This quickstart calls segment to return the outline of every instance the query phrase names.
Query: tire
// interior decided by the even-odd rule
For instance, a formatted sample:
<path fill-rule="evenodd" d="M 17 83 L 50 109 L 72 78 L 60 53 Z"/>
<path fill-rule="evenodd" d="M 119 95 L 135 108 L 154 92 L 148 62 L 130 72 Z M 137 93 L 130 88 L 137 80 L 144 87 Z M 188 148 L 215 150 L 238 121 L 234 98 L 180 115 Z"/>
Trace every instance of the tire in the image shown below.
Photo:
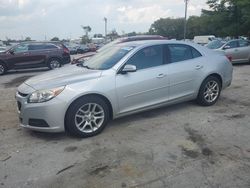
<path fill-rule="evenodd" d="M 48 68 L 52 70 L 55 69 L 62 67 L 61 66 L 61 61 L 59 59 L 55 58 L 51 59 L 48 61 Z"/>
<path fill-rule="evenodd" d="M 217 77 L 211 76 L 209 76 L 203 81 L 200 88 L 199 93 L 197 97 L 197 103 L 203 106 L 210 106 L 215 104 L 219 98 L 221 91 L 221 85 L 222 85 L 220 81 Z"/>
<path fill-rule="evenodd" d="M 72 103 L 67 111 L 65 118 L 65 128 L 67 132 L 76 136 L 84 138 L 94 136 L 102 132 L 109 120 L 109 110 L 108 106 L 105 101 L 98 97 L 94 96 L 87 96 L 79 99 Z"/>
<path fill-rule="evenodd" d="M 3 75 L 7 72 L 7 68 L 5 64 L 0 62 L 0 76 Z"/>

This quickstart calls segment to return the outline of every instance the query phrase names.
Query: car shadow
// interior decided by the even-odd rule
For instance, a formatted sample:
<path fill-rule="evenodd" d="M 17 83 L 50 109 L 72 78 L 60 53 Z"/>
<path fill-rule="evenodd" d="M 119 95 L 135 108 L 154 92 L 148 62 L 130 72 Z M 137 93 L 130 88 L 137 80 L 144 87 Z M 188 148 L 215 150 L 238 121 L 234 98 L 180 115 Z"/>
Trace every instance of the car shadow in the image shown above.
<path fill-rule="evenodd" d="M 73 139 L 78 139 L 71 136 L 69 136 L 66 132 L 54 133 L 41 132 L 30 130 L 26 130 L 27 132 L 30 136 L 35 138 L 38 139 L 45 141 L 58 141 L 72 138 Z"/>

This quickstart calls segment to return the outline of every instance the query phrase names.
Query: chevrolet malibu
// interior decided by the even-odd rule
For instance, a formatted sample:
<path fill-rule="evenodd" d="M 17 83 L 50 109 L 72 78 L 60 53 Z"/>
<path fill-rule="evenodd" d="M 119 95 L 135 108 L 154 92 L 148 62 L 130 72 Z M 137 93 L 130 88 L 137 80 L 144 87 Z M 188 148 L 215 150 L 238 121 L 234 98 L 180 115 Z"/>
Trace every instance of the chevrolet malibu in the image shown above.
<path fill-rule="evenodd" d="M 48 132 L 56 132 L 67 131 L 77 136 L 84 137 L 94 136 L 102 131 L 110 120 L 127 115 L 168 105 L 195 99 L 200 105 L 207 106 L 215 104 L 219 97 L 222 90 L 230 85 L 232 80 L 232 66 L 226 56 L 218 52 L 212 51 L 204 47 L 189 43 L 173 41 L 151 40 L 153 41 L 140 41 L 117 44 L 97 54 L 88 60 L 77 66 L 69 66 L 34 77 L 19 86 L 16 96 L 20 121 L 21 126 L 32 130 Z"/>

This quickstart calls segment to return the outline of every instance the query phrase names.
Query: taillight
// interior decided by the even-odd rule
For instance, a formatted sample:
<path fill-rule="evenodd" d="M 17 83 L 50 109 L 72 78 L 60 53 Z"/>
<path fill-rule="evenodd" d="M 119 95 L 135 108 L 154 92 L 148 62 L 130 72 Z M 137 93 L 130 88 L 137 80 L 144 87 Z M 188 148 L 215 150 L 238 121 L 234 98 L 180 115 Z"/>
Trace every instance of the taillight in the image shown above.
<path fill-rule="evenodd" d="M 227 55 L 228 60 L 231 62 L 232 62 L 232 56 L 229 56 Z"/>
<path fill-rule="evenodd" d="M 63 52 L 69 54 L 70 53 L 69 49 L 65 48 L 63 48 Z"/>

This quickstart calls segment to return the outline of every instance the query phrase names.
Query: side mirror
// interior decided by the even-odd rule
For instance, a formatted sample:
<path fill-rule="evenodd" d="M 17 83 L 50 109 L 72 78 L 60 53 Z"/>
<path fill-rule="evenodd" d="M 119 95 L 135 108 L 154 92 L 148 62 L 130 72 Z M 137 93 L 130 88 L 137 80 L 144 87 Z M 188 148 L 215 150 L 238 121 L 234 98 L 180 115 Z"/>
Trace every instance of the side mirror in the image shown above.
<path fill-rule="evenodd" d="M 232 48 L 231 47 L 227 45 L 223 47 L 224 50 Z"/>
<path fill-rule="evenodd" d="M 128 64 L 126 65 L 125 65 L 121 72 L 123 74 L 125 74 L 129 72 L 136 72 L 137 69 L 135 65 Z"/>

